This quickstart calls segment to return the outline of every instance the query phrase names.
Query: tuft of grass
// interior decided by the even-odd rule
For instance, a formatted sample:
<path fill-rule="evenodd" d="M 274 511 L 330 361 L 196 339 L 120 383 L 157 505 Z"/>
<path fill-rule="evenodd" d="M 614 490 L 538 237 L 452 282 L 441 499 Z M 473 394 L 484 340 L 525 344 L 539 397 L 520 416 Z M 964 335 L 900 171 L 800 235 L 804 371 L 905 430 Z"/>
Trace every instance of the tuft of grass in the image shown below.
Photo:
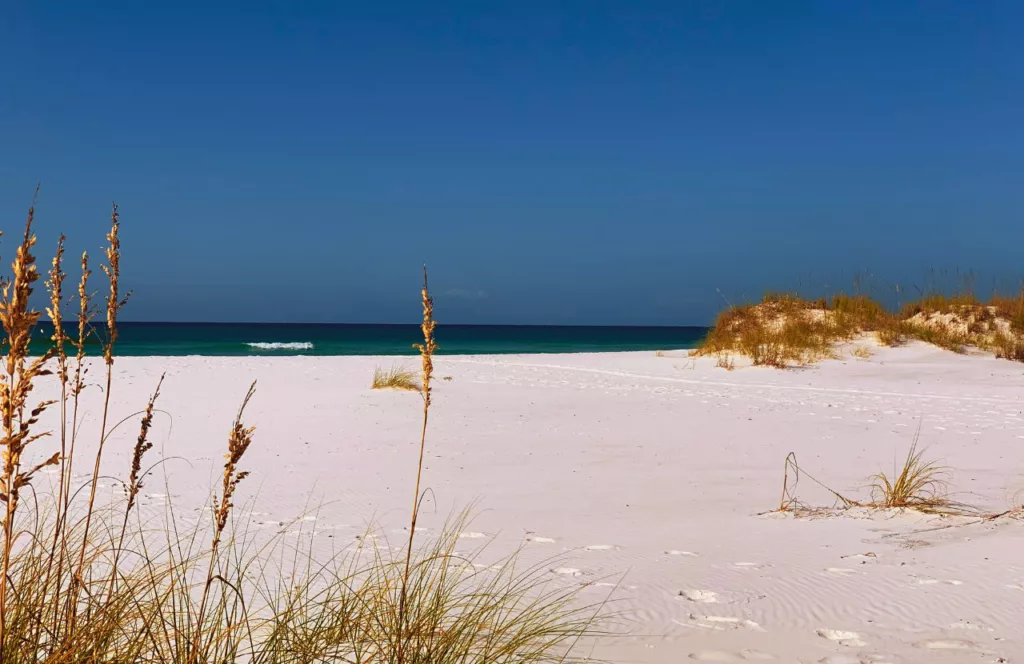
<path fill-rule="evenodd" d="M 891 476 L 881 472 L 872 477 L 872 506 L 886 508 L 908 508 L 926 512 L 945 511 L 954 506 L 948 497 L 948 485 L 949 469 L 934 462 L 924 460 L 923 450 L 918 451 L 916 439 L 909 449 L 901 467 L 895 468 Z"/>
<path fill-rule="evenodd" d="M 893 315 L 881 320 L 875 332 L 877 338 L 880 344 L 889 347 L 895 347 L 900 346 L 906 343 L 908 337 L 906 328 L 902 321 L 901 321 Z"/>
<path fill-rule="evenodd" d="M 993 342 L 992 347 L 996 358 L 1006 359 L 1015 361 L 1024 362 L 1024 338 L 1009 336 L 1011 335 L 999 334 Z"/>
<path fill-rule="evenodd" d="M 717 355 L 715 367 L 724 369 L 728 371 L 731 371 L 735 369 L 735 365 L 732 356 L 727 353 L 720 353 Z"/>
<path fill-rule="evenodd" d="M 915 326 L 911 327 L 908 336 L 914 339 L 925 342 L 958 354 L 965 354 L 971 341 L 968 336 L 946 326 L 939 325 L 933 327 Z"/>
<path fill-rule="evenodd" d="M 421 386 L 417 379 L 417 372 L 405 368 L 397 365 L 388 369 L 384 369 L 380 367 L 375 367 L 372 385 L 372 389 L 393 389 L 413 391 L 421 391 Z"/>
<path fill-rule="evenodd" d="M 1001 316 L 1008 320 L 1013 331 L 1018 334 L 1024 334 L 1024 285 L 1016 296 L 1009 297 L 1005 296 L 995 292 L 990 299 L 988 305 L 993 308 Z"/>
<path fill-rule="evenodd" d="M 850 352 L 853 356 L 859 359 L 867 359 L 871 357 L 871 350 L 864 346 L 857 346 Z"/>

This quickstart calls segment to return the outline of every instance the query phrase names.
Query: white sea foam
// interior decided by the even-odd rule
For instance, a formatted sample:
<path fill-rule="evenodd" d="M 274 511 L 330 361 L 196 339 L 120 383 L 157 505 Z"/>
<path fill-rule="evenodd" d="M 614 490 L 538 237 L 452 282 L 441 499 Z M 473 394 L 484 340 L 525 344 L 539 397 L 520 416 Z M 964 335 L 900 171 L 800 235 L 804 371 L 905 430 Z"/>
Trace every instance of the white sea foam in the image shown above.
<path fill-rule="evenodd" d="M 313 342 L 248 342 L 244 345 L 259 350 L 310 350 L 314 348 Z"/>

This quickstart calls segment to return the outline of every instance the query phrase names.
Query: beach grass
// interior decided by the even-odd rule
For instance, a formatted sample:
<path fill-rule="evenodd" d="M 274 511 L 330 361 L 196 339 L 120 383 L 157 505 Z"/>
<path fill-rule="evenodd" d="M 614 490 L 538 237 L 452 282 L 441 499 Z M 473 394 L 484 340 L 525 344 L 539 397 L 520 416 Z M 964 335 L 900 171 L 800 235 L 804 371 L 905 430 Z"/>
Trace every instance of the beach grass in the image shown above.
<path fill-rule="evenodd" d="M 392 389 L 412 391 L 421 391 L 422 388 L 418 380 L 417 372 L 409 370 L 400 365 L 396 365 L 389 368 L 375 367 L 372 383 L 372 389 Z"/>
<path fill-rule="evenodd" d="M 835 507 L 843 509 L 857 508 L 880 509 L 909 509 L 921 512 L 951 515 L 958 514 L 979 515 L 978 511 L 970 505 L 952 500 L 949 496 L 949 487 L 952 470 L 933 461 L 926 460 L 923 451 L 918 449 L 917 437 L 902 462 L 897 464 L 892 473 L 879 472 L 870 477 L 870 499 L 860 500 L 847 497 L 808 473 L 797 461 L 795 454 L 791 453 L 785 458 L 781 498 L 778 512 L 792 512 L 813 514 L 828 510 L 824 508 L 808 506 L 797 498 L 797 487 L 802 476 L 835 497 Z"/>
<path fill-rule="evenodd" d="M 871 351 L 867 347 L 861 346 L 857 346 L 851 351 L 851 355 L 859 359 L 867 359 L 871 357 Z"/>
<path fill-rule="evenodd" d="M 925 460 L 923 450 L 918 450 L 916 439 L 909 449 L 901 465 L 893 470 L 891 476 L 882 471 L 872 476 L 872 505 L 884 508 L 908 508 L 926 512 L 947 510 L 953 505 L 948 496 L 948 483 L 949 469 L 934 462 Z"/>
<path fill-rule="evenodd" d="M 433 307 L 424 271 L 420 390 L 424 406 L 407 544 L 397 551 L 366 536 L 357 549 L 322 559 L 282 533 L 268 541 L 247 530 L 250 520 L 236 514 L 248 483 L 247 454 L 259 437 L 245 417 L 257 384 L 250 386 L 233 418 L 225 417 L 226 453 L 220 480 L 202 517 L 189 528 L 177 517 L 173 501 L 167 503 L 162 521 L 142 512 L 137 499 L 152 473 L 150 434 L 163 386 L 160 378 L 142 410 L 119 423 L 111 423 L 108 414 L 116 360 L 118 316 L 127 299 L 120 285 L 120 220 L 115 206 L 102 270 L 109 281 L 103 311 L 107 322 L 101 339 L 103 406 L 96 432 L 96 455 L 88 482 L 76 486 L 72 463 L 82 440 L 80 394 L 96 387 L 85 380 L 87 340 L 96 335 L 88 256 L 82 255 L 77 303 L 79 328 L 77 338 L 64 336 L 63 242 L 61 238 L 46 284 L 51 298 L 46 313 L 54 324 L 53 347 L 40 357 L 29 357 L 28 344 L 41 315 L 29 306 L 39 276 L 34 257 L 33 204 L 13 262 L 13 275 L 0 291 L 0 321 L 7 340 L 0 391 L 3 463 L 0 481 L 3 515 L 0 599 L 0 661 L 9 663 L 145 662 L 156 664 L 361 662 L 471 664 L 583 661 L 576 648 L 582 636 L 596 634 L 604 603 L 582 603 L 577 585 L 552 585 L 546 566 L 522 567 L 515 553 L 482 571 L 473 563 L 480 552 L 456 551 L 455 545 L 468 517 L 459 514 L 429 540 L 415 541 L 416 523 L 422 498 L 435 345 Z M 137 417 L 139 432 L 121 480 L 124 500 L 98 500 L 99 471 L 113 429 Z M 43 380 L 59 381 L 60 399 L 40 402 L 33 395 Z M 36 489 L 35 481 L 42 470 L 57 470 L 56 496 Z M 40 431 L 40 417 L 50 409 L 59 410 L 59 431 Z"/>

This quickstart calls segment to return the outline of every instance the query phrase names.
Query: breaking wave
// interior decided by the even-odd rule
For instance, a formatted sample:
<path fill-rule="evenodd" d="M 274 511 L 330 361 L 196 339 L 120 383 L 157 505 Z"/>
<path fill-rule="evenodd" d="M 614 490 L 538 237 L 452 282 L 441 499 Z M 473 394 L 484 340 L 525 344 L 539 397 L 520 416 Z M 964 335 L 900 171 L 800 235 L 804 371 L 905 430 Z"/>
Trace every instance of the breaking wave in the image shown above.
<path fill-rule="evenodd" d="M 311 342 L 246 342 L 245 346 L 258 350 L 264 350 L 268 351 L 277 350 L 313 350 L 315 345 Z"/>

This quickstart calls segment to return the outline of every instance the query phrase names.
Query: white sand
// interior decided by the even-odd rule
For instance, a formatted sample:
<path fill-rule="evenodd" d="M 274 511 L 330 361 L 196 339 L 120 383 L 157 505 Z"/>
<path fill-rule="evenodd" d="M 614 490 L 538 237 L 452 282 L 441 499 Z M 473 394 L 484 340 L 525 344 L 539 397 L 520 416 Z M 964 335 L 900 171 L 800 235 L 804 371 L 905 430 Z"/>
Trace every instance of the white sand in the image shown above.
<path fill-rule="evenodd" d="M 421 523 L 428 534 L 452 511 L 476 501 L 478 516 L 466 534 L 467 550 L 497 537 L 487 550 L 495 559 L 525 541 L 526 556 L 563 556 L 551 569 L 561 582 L 587 584 L 584 594 L 598 601 L 618 582 L 616 610 L 624 612 L 634 635 L 597 645 L 595 656 L 622 662 L 741 661 L 828 662 L 987 662 L 1024 660 L 1024 522 L 1008 520 L 980 523 L 926 516 L 858 513 L 821 519 L 758 516 L 779 504 L 784 457 L 794 451 L 804 469 L 850 497 L 866 497 L 868 477 L 904 454 L 918 427 L 929 454 L 955 469 L 955 497 L 987 510 L 1004 511 L 1024 487 L 1024 365 L 915 345 L 800 370 L 714 369 L 714 359 L 689 360 L 684 353 L 438 357 L 436 389 L 424 483 L 433 490 Z M 113 403 L 114 422 L 142 408 L 161 371 L 168 372 L 159 406 L 174 416 L 157 420 L 153 457 L 178 457 L 165 465 L 179 514 L 202 504 L 219 470 L 229 424 L 250 380 L 260 380 L 247 420 L 260 428 L 242 466 L 252 471 L 239 497 L 257 494 L 253 526 L 274 529 L 318 504 L 315 539 L 325 552 L 352 541 L 372 518 L 400 542 L 410 500 L 421 409 L 418 394 L 369 390 L 373 367 L 393 358 L 118 358 Z M 134 419 L 110 439 L 103 472 L 125 475 L 138 422 Z M 810 504 L 831 506 L 831 496 L 804 477 L 797 495 Z M 144 502 L 152 507 L 166 500 L 161 478 L 151 478 Z M 85 432 L 92 432 L 101 394 L 90 387 Z M 38 456 L 54 447 L 53 439 L 32 444 Z M 87 474 L 90 435 L 77 470 Z"/>

